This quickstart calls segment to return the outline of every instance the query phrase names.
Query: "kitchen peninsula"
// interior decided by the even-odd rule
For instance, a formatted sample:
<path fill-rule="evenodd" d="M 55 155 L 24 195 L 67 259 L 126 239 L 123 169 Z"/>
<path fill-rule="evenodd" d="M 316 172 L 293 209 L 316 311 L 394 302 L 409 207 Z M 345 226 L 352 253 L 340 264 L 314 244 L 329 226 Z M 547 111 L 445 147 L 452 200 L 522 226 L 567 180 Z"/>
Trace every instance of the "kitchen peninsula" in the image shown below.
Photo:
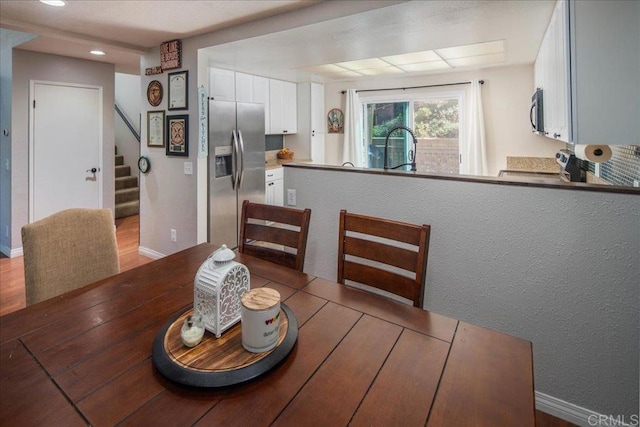
<path fill-rule="evenodd" d="M 533 341 L 536 403 L 548 407 L 559 401 L 575 403 L 576 411 L 587 409 L 630 416 L 638 409 L 639 319 L 637 278 L 640 274 L 640 191 L 631 187 L 605 186 L 580 183 L 548 183 L 516 182 L 501 178 L 422 175 L 403 172 L 297 164 L 284 165 L 284 188 L 297 190 L 297 207 L 312 208 L 305 272 L 331 280 L 336 278 L 339 209 L 432 226 L 425 296 L 426 309 Z"/>

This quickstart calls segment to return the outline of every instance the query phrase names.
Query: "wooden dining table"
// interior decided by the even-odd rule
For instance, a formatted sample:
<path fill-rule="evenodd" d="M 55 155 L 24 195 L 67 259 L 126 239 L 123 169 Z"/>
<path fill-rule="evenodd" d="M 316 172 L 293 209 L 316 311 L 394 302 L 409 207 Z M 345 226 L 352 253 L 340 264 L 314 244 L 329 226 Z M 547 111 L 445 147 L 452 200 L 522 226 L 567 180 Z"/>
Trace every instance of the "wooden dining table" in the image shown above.
<path fill-rule="evenodd" d="M 295 315 L 298 325 L 297 341 L 283 361 L 258 377 L 242 383 L 218 388 L 197 388 L 173 382 L 157 370 L 152 359 L 152 343 L 167 321 L 193 305 L 194 276 L 202 263 L 217 247 L 205 243 L 31 306 L 0 318 L 0 425 L 187 426 L 191 425 L 258 426 L 267 425 L 290 426 L 530 426 L 535 426 L 532 347 L 529 341 L 464 322 L 238 253 L 235 260 L 249 267 L 251 288 L 267 286 L 278 291 L 284 303 Z"/>

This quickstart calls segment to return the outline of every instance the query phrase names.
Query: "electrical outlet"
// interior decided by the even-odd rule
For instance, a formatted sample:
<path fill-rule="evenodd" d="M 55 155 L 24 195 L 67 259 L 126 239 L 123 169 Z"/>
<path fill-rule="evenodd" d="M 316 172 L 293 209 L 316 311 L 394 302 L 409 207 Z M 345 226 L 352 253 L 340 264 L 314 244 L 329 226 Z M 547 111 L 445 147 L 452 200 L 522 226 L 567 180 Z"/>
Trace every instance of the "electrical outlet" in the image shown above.
<path fill-rule="evenodd" d="M 287 189 L 287 205 L 292 206 L 296 206 L 296 190 L 294 189 Z"/>
<path fill-rule="evenodd" d="M 177 242 L 177 231 L 175 229 L 171 229 L 170 231 L 171 235 L 171 242 Z"/>
<path fill-rule="evenodd" d="M 7 237 L 8 239 L 9 235 L 9 226 L 6 226 L 5 224 L 5 237 Z"/>

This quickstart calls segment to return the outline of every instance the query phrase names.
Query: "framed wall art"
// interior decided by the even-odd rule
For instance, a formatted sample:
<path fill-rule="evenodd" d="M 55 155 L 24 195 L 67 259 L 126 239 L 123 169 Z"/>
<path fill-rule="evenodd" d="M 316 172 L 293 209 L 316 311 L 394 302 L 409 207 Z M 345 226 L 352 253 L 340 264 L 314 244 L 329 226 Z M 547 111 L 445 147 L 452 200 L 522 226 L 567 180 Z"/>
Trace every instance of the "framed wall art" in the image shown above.
<path fill-rule="evenodd" d="M 344 133 L 344 115 L 341 109 L 335 108 L 330 110 L 327 116 L 328 123 L 328 133 Z"/>
<path fill-rule="evenodd" d="M 154 80 L 149 83 L 147 90 L 147 98 L 150 105 L 156 107 L 162 102 L 163 96 L 163 88 L 161 83 L 157 80 Z"/>
<path fill-rule="evenodd" d="M 166 149 L 166 156 L 188 156 L 188 115 L 175 115 L 173 116 L 167 116 L 166 125 L 167 140 Z"/>
<path fill-rule="evenodd" d="M 152 147 L 164 147 L 165 143 L 165 111 L 148 111 L 147 114 L 147 146 Z"/>
<path fill-rule="evenodd" d="M 179 72 L 169 73 L 168 109 L 171 110 L 177 110 L 188 109 L 188 71 L 181 71 Z"/>

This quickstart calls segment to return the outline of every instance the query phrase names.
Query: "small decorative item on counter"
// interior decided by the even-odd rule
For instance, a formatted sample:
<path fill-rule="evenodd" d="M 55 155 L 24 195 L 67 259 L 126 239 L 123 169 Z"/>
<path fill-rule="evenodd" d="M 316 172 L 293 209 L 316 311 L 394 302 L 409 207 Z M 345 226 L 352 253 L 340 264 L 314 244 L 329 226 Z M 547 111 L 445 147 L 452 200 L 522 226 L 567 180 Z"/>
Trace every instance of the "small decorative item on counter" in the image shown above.
<path fill-rule="evenodd" d="M 277 155 L 278 159 L 283 159 L 290 160 L 293 158 L 294 154 L 294 152 L 286 148 L 281 149 L 283 150 L 278 151 Z"/>
<path fill-rule="evenodd" d="M 232 250 L 228 249 L 225 244 L 219 249 L 214 251 L 200 267 L 194 281 L 194 312 L 202 316 L 205 329 L 219 338 L 223 332 L 231 327 L 241 319 L 241 298 L 244 293 L 249 291 L 250 283 L 250 276 L 248 268 L 240 263 L 233 261 L 235 254 Z"/>
<path fill-rule="evenodd" d="M 204 322 L 201 315 L 189 315 L 185 320 L 181 329 L 181 336 L 183 344 L 188 347 L 194 347 L 200 343 L 204 335 L 205 330 L 204 326 Z"/>
<path fill-rule="evenodd" d="M 265 352 L 275 347 L 279 337 L 280 295 L 278 291 L 265 287 L 253 289 L 242 296 L 242 345 L 247 351 L 255 353 Z"/>

